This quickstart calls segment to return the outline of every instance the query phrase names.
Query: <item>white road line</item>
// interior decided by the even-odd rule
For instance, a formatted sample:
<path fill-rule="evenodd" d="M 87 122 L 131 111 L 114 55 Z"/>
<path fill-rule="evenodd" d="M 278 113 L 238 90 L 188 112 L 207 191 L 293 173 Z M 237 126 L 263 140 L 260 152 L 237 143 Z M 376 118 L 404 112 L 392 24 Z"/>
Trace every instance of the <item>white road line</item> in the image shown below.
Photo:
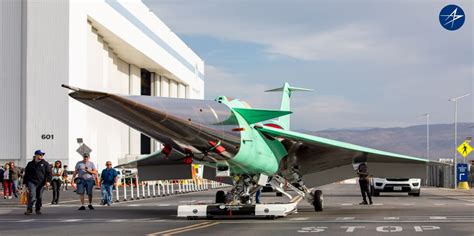
<path fill-rule="evenodd" d="M 398 220 L 401 218 L 399 217 L 384 217 L 384 220 Z"/>
<path fill-rule="evenodd" d="M 379 206 L 383 206 L 385 204 L 381 203 L 375 203 L 372 205 Z"/>
<path fill-rule="evenodd" d="M 1 209 L 0 211 L 0 215 L 4 214 L 8 214 L 12 212 L 12 210 L 8 209 L 9 210 L 5 209 Z M 17 209 L 16 207 L 15 209 Z"/>
<path fill-rule="evenodd" d="M 395 220 L 359 219 L 355 220 L 355 217 L 340 217 L 336 220 L 329 219 L 309 220 L 305 217 L 291 218 L 285 220 L 271 221 L 240 220 L 234 221 L 223 221 L 220 223 L 229 224 L 270 224 L 274 223 L 278 224 L 285 223 L 293 223 L 297 222 L 302 223 L 364 223 L 474 223 L 474 216 L 433 216 L 429 217 L 423 216 L 413 216 L 403 220 Z M 66 223 L 73 223 L 77 222 L 86 223 L 115 223 L 130 222 L 151 223 L 158 222 L 156 223 L 165 222 L 190 222 L 186 220 L 175 219 L 171 220 L 167 219 L 151 218 L 127 219 L 118 219 L 96 218 L 94 219 L 69 219 L 65 220 L 49 219 L 0 219 L 0 222 L 11 223 L 26 223 L 30 222 L 43 223 L 59 222 Z M 424 219 L 413 219 L 413 217 L 419 217 Z M 346 218 L 348 220 L 341 221 L 342 218 Z"/>
<path fill-rule="evenodd" d="M 68 220 L 63 220 L 59 222 L 65 222 L 63 223 L 69 222 L 67 223 L 74 222 L 78 222 L 84 220 L 82 219 L 66 219 Z"/>
<path fill-rule="evenodd" d="M 343 203 L 339 205 L 346 206 L 351 206 L 354 204 L 352 203 Z"/>
<path fill-rule="evenodd" d="M 171 206 L 171 204 L 158 204 L 158 206 Z"/>
<path fill-rule="evenodd" d="M 405 223 L 474 223 L 474 219 L 466 220 L 468 219 L 462 219 L 458 220 L 405 220 L 395 221 L 373 220 L 364 220 L 344 221 L 343 223 L 347 224 L 352 223 L 356 224 L 371 223 L 383 223 L 381 224 L 394 223 L 398 224 Z M 283 220 L 276 221 L 252 221 L 251 224 L 274 224 L 291 223 L 295 223 L 295 221 Z M 329 220 L 315 220 L 313 221 L 309 220 L 307 221 L 298 221 L 298 223 L 322 223 L 320 224 L 329 223 L 335 223 L 339 224 L 342 223 L 341 221 Z M 223 224 L 248 224 L 248 221 L 219 221 Z"/>
<path fill-rule="evenodd" d="M 79 209 L 80 203 L 78 204 L 66 204 L 52 205 L 48 207 L 53 208 L 68 207 L 78 207 Z M 101 206 L 95 205 L 94 207 L 103 207 Z"/>
<path fill-rule="evenodd" d="M 340 217 L 336 218 L 336 220 L 353 220 L 356 218 L 354 217 Z"/>
<path fill-rule="evenodd" d="M 295 221 L 300 221 L 307 220 L 310 218 L 306 217 L 299 217 L 295 218 L 291 218 L 288 220 Z"/>
<path fill-rule="evenodd" d="M 474 203 L 474 200 L 466 199 L 464 199 L 465 197 L 469 198 L 471 196 L 460 196 L 461 198 L 454 197 L 448 196 L 441 194 L 437 194 L 433 192 L 432 194 L 438 196 L 447 198 L 457 200 L 459 201 L 470 202 Z M 453 189 L 448 189 L 439 188 L 439 189 L 436 190 L 451 190 Z"/>
<path fill-rule="evenodd" d="M 147 222 L 166 222 L 173 221 L 173 220 L 159 219 L 152 219 Z M 177 220 L 176 222 L 178 222 Z"/>
<path fill-rule="evenodd" d="M 36 221 L 35 219 L 29 219 L 25 220 L 20 220 L 16 222 L 22 223 L 26 223 Z"/>
<path fill-rule="evenodd" d="M 110 219 L 112 220 L 108 220 L 107 222 L 112 223 L 116 223 L 125 222 L 129 220 L 127 219 Z"/>
<path fill-rule="evenodd" d="M 195 200 L 188 200 L 184 201 L 185 200 L 179 202 L 182 203 L 192 203 L 197 201 Z"/>
<path fill-rule="evenodd" d="M 443 206 L 447 204 L 443 203 L 435 203 L 434 205 L 439 206 Z"/>

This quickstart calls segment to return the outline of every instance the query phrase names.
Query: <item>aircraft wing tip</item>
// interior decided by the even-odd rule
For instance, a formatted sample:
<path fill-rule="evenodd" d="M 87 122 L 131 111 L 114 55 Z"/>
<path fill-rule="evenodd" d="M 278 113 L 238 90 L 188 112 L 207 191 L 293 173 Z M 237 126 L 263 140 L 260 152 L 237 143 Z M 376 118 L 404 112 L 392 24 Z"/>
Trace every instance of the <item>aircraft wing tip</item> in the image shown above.
<path fill-rule="evenodd" d="M 77 91 L 75 92 L 80 91 L 80 89 L 76 87 L 71 86 L 64 84 L 62 84 L 61 87 L 66 88 L 70 90 Z"/>

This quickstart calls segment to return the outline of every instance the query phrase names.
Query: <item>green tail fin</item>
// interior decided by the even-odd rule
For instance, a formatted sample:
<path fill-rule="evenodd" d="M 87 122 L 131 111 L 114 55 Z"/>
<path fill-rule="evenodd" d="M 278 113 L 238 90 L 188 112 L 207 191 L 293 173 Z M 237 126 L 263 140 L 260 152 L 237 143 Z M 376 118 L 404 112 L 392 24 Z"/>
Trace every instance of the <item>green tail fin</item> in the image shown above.
<path fill-rule="evenodd" d="M 284 85 L 285 86 L 278 88 L 264 91 L 267 92 L 276 92 L 280 91 L 283 92 L 280 110 L 285 111 L 290 111 L 290 99 L 293 91 L 313 91 L 312 89 L 308 89 L 295 87 L 291 87 L 286 81 Z M 279 121 L 285 130 L 289 130 L 290 128 L 290 115 L 286 115 L 279 118 Z"/>
<path fill-rule="evenodd" d="M 291 111 L 271 110 L 256 109 L 242 108 L 234 108 L 234 110 L 240 114 L 248 123 L 248 124 L 252 124 L 268 120 L 287 115 L 292 113 Z"/>

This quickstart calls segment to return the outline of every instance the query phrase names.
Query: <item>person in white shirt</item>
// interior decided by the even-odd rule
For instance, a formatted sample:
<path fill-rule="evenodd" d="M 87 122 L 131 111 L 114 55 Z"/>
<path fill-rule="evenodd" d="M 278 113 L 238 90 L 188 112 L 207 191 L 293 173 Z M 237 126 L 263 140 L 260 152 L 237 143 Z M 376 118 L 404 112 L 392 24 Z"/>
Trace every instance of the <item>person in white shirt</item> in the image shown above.
<path fill-rule="evenodd" d="M 77 184 L 77 188 L 76 193 L 80 195 L 81 207 L 77 210 L 85 210 L 84 203 L 84 193 L 87 192 L 89 200 L 89 204 L 88 207 L 90 210 L 94 210 L 94 207 L 92 205 L 93 191 L 93 187 L 95 184 L 95 176 L 97 176 L 98 172 L 93 162 L 90 161 L 90 155 L 87 153 L 83 153 L 83 161 L 80 161 L 76 164 L 75 169 L 73 176 L 73 180 L 78 175 Z"/>

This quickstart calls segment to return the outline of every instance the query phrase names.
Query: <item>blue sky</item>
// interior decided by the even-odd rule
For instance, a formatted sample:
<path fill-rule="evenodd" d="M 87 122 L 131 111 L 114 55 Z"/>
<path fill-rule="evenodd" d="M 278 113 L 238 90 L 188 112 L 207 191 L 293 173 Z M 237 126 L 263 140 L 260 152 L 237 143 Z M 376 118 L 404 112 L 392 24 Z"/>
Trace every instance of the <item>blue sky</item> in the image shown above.
<path fill-rule="evenodd" d="M 280 94 L 263 93 L 264 90 L 279 87 L 287 80 L 293 86 L 311 88 L 316 92 L 294 94 L 292 102 L 292 129 L 317 130 L 331 128 L 360 127 L 383 127 L 406 126 L 425 123 L 422 113 L 429 113 L 433 123 L 452 123 L 454 106 L 447 98 L 472 93 L 474 73 L 473 38 L 474 1 L 350 1 L 342 1 L 216 0 L 188 1 L 180 0 L 144 0 L 145 4 L 198 54 L 205 62 L 205 98 L 212 99 L 218 95 L 226 95 L 248 101 L 253 107 L 270 108 L 279 108 Z M 453 3 L 461 6 L 467 18 L 462 28 L 456 31 L 447 31 L 439 25 L 438 14 L 444 6 Z M 459 120 L 473 122 L 474 95 L 459 102 Z"/>

